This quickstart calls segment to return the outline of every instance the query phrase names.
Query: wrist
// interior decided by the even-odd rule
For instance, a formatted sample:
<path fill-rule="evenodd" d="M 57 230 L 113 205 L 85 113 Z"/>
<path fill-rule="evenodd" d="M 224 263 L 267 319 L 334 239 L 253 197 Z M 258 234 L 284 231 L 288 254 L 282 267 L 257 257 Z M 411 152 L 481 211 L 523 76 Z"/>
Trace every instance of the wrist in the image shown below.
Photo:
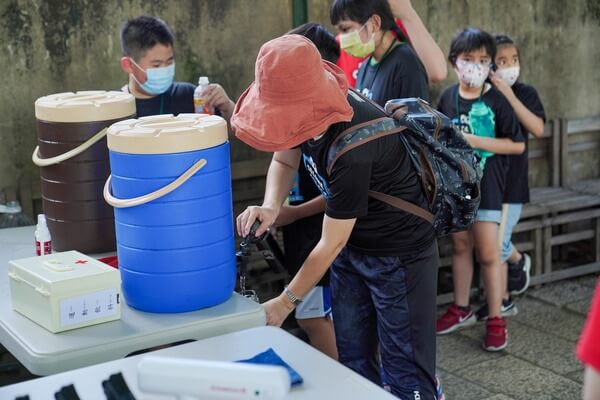
<path fill-rule="evenodd" d="M 235 103 L 230 99 L 228 99 L 222 106 L 222 110 L 223 114 L 231 116 L 233 114 L 235 106 Z"/>
<path fill-rule="evenodd" d="M 470 147 L 474 149 L 477 148 L 477 136 L 474 134 L 468 133 L 470 134 L 464 134 L 464 137 Z"/>
<path fill-rule="evenodd" d="M 295 306 L 288 297 L 285 292 L 283 292 L 278 296 L 278 300 L 287 310 L 292 311 L 296 308 L 296 304 Z"/>
<path fill-rule="evenodd" d="M 288 286 L 285 286 L 283 294 L 285 294 L 285 295 L 291 304 L 295 307 L 299 306 L 302 301 L 303 301 L 300 297 L 290 290 Z"/>
<path fill-rule="evenodd" d="M 280 214 L 282 205 L 276 205 L 275 203 L 267 202 L 268 203 L 263 203 L 261 206 L 261 208 L 269 210 L 273 212 L 274 214 L 274 219 L 276 219 L 279 214 Z"/>
<path fill-rule="evenodd" d="M 506 96 L 508 100 L 511 105 L 514 105 L 514 102 L 518 100 L 511 87 L 508 87 L 505 91 L 504 95 Z"/>

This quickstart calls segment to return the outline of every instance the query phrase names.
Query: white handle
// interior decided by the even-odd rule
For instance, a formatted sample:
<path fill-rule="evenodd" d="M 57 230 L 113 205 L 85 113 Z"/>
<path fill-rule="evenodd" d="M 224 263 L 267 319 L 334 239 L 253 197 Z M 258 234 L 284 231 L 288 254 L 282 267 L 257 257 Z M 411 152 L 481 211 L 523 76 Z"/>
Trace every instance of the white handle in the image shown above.
<path fill-rule="evenodd" d="M 103 129 L 99 132 L 86 141 L 81 144 L 77 147 L 62 154 L 51 158 L 43 159 L 39 157 L 39 146 L 36 146 L 32 155 L 32 160 L 34 164 L 40 167 L 44 167 L 57 164 L 63 162 L 80 154 L 101 140 L 106 136 L 108 127 Z"/>
<path fill-rule="evenodd" d="M 105 184 L 103 193 L 105 201 L 110 205 L 116 208 L 125 208 L 132 207 L 144 204 L 164 196 L 178 188 L 194 175 L 197 172 L 203 168 L 207 163 L 207 159 L 202 159 L 198 161 L 176 179 L 167 185 L 151 193 L 130 199 L 116 199 L 111 193 L 110 188 L 111 176 L 109 176 Z"/>
<path fill-rule="evenodd" d="M 17 282 L 21 282 L 24 280 L 20 278 L 19 275 L 10 270 L 8 272 L 9 279 L 10 278 Z"/>
<path fill-rule="evenodd" d="M 43 287 L 44 286 L 39 286 L 39 287 L 28 281 L 24 279 L 23 279 L 14 272 L 9 270 L 8 274 L 9 278 L 13 279 L 16 283 L 23 283 L 29 286 L 35 290 L 37 292 L 42 295 L 46 297 L 50 297 L 50 292 Z"/>

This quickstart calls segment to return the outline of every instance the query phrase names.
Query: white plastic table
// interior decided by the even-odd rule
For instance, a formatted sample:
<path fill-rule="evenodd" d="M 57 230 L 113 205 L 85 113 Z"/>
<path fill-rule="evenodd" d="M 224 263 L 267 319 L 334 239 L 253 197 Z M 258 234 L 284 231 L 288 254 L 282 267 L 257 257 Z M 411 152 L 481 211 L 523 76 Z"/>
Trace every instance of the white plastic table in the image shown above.
<path fill-rule="evenodd" d="M 265 325 L 265 316 L 262 307 L 258 304 L 237 294 L 221 305 L 193 312 L 173 314 L 161 314 L 147 313 L 135 310 L 122 303 L 122 315 L 120 320 L 55 334 L 50 332 L 13 310 L 11 305 L 7 271 L 9 260 L 27 257 L 35 255 L 33 238 L 34 226 L 29 227 L 0 229 L 0 343 L 9 351 L 32 373 L 38 375 L 48 375 L 125 357 L 133 352 L 171 343 L 187 340 L 196 340 L 244 329 Z"/>
<path fill-rule="evenodd" d="M 304 384 L 291 390 L 287 398 L 291 400 L 311 399 L 379 400 L 396 399 L 392 395 L 339 363 L 331 359 L 279 328 L 267 327 L 260 327 L 227 334 L 152 352 L 151 356 L 162 356 L 224 361 L 233 361 L 249 358 L 271 347 L 293 368 L 304 378 Z M 110 362 L 0 388 L 0 398 L 10 400 L 18 396 L 28 394 L 32 400 L 54 399 L 54 393 L 64 386 L 73 384 L 82 400 L 105 399 L 100 383 L 114 373 L 122 372 L 129 387 L 137 400 L 166 400 L 175 398 L 143 394 L 139 391 L 137 383 L 137 365 L 146 354 L 115 361 Z"/>

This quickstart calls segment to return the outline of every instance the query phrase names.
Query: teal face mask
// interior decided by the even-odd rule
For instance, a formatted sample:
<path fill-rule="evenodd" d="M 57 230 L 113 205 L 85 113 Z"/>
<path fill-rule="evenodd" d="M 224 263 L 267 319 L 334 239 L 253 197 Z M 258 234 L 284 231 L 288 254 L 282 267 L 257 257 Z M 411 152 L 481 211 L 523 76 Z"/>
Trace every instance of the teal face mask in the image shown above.
<path fill-rule="evenodd" d="M 131 74 L 135 80 L 145 92 L 151 95 L 158 95 L 164 93 L 173 83 L 175 72 L 175 62 L 167 67 L 151 68 L 146 69 L 147 80 L 143 84 L 138 81 L 133 74 Z M 132 60 L 135 65 L 142 69 L 139 65 Z"/>

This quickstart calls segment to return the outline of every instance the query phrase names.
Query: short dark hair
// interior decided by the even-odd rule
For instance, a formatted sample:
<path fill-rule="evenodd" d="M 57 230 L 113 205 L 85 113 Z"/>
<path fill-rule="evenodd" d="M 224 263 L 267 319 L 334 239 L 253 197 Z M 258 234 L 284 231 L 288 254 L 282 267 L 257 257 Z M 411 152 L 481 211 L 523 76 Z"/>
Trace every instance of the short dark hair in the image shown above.
<path fill-rule="evenodd" d="M 331 23 L 335 25 L 344 20 L 349 20 L 357 22 L 364 25 L 372 15 L 378 15 L 381 19 L 381 29 L 384 31 L 393 31 L 400 41 L 407 41 L 405 35 L 398 27 L 395 20 L 388 2 L 388 0 L 335 0 L 331 6 L 330 15 Z"/>
<path fill-rule="evenodd" d="M 448 57 L 448 59 L 453 66 L 455 65 L 457 57 L 461 54 L 485 48 L 493 63 L 496 53 L 496 44 L 494 38 L 488 33 L 478 28 L 468 27 L 456 35 L 452 40 Z"/>
<path fill-rule="evenodd" d="M 515 43 L 513 39 L 509 36 L 505 34 L 494 34 L 495 44 L 496 42 L 496 47 L 498 48 L 502 46 L 511 46 L 515 47 L 518 56 L 520 57 L 520 52 L 518 47 Z"/>
<path fill-rule="evenodd" d="M 507 45 L 512 45 L 516 47 L 514 42 L 512 38 L 509 36 L 505 34 L 495 34 L 494 37 L 496 45 L 496 46 Z"/>
<path fill-rule="evenodd" d="M 336 64 L 340 56 L 340 48 L 333 34 L 328 31 L 323 25 L 316 23 L 306 23 L 299 26 L 288 32 L 287 34 L 296 34 L 304 36 L 313 42 L 319 51 L 323 59 Z"/>
<path fill-rule="evenodd" d="M 124 55 L 131 57 L 135 60 L 138 60 L 144 56 L 146 51 L 159 44 L 172 47 L 174 41 L 172 32 L 166 23 L 162 20 L 158 18 L 150 16 L 141 16 L 136 18 L 128 20 L 123 26 L 121 32 L 121 44 Z"/>

